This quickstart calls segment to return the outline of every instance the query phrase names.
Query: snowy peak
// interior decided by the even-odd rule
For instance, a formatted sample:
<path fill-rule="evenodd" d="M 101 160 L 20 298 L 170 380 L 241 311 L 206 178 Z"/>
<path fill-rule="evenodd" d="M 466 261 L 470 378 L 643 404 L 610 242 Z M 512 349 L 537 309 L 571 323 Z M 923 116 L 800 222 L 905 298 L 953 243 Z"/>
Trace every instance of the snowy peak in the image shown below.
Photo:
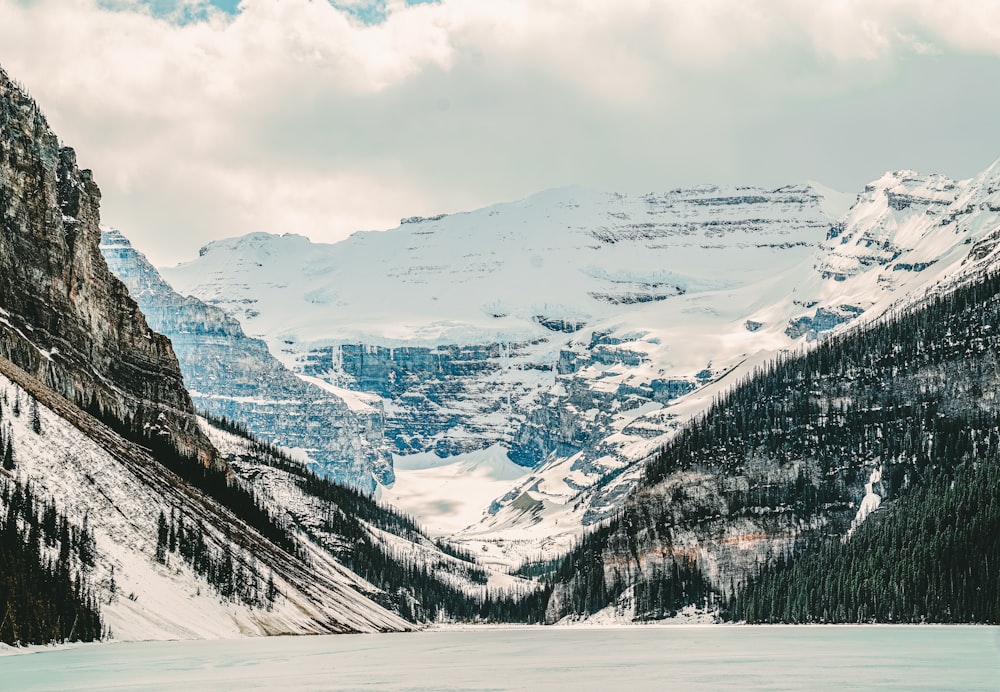
<path fill-rule="evenodd" d="M 126 237 L 116 229 L 102 229 L 100 245 L 100 250 L 111 270 L 127 287 L 131 296 L 135 298 L 141 295 L 151 295 L 167 293 L 173 291 L 142 253 L 136 251 Z M 135 267 L 135 271 L 129 273 L 126 278 L 121 273 L 116 271 L 116 267 L 126 263 Z"/>
<path fill-rule="evenodd" d="M 900 170 L 884 174 L 881 178 L 866 186 L 862 195 L 880 194 L 885 196 L 890 207 L 897 210 L 902 210 L 914 204 L 926 206 L 949 204 L 954 200 L 958 184 L 949 178 L 941 175 L 932 174 L 928 175 L 911 170 Z"/>
<path fill-rule="evenodd" d="M 824 254 L 817 263 L 817 270 L 829 285 L 810 288 L 819 303 L 837 299 L 866 310 L 888 302 L 905 302 L 907 298 L 960 279 L 966 273 L 990 264 L 998 242 L 997 229 L 1000 207 L 1000 165 L 999 161 L 974 178 L 957 182 L 941 175 L 923 175 L 910 171 L 891 172 L 867 186 L 848 214 L 832 228 L 823 246 Z"/>
<path fill-rule="evenodd" d="M 198 259 L 163 272 L 178 289 L 243 316 L 248 333 L 266 338 L 273 345 L 284 341 L 340 343 L 355 340 L 394 346 L 464 342 L 528 341 L 549 335 L 548 322 L 566 328 L 615 314 L 625 305 L 658 302 L 686 292 L 743 284 L 769 274 L 775 267 L 804 257 L 822 238 L 831 221 L 820 208 L 821 195 L 807 185 L 777 189 L 704 187 L 638 196 L 598 192 L 576 187 L 547 191 L 521 201 L 495 205 L 482 210 L 423 219 L 412 219 L 388 232 L 361 232 L 335 245 L 313 244 L 299 236 L 250 235 L 205 246 Z"/>
<path fill-rule="evenodd" d="M 966 183 L 963 194 L 952 204 L 941 224 L 954 225 L 956 232 L 968 234 L 967 242 L 974 244 L 966 260 L 970 263 L 967 271 L 975 271 L 986 267 L 995 268 L 998 261 L 996 250 L 1000 240 L 1000 159 L 982 173 Z"/>
<path fill-rule="evenodd" d="M 255 232 L 243 236 L 213 241 L 202 247 L 199 251 L 199 256 L 203 257 L 212 253 L 222 253 L 238 256 L 249 261 L 261 261 L 289 246 L 298 247 L 311 244 L 310 240 L 304 236 L 290 233 L 282 234 L 274 234 L 262 232 Z"/>
<path fill-rule="evenodd" d="M 924 176 L 911 171 L 899 171 L 887 174 L 866 187 L 844 219 L 830 231 L 825 244 L 826 255 L 818 266 L 824 278 L 842 281 L 874 268 L 886 266 L 917 247 L 946 208 L 953 203 L 962 188 L 950 179 L 943 176 Z"/>

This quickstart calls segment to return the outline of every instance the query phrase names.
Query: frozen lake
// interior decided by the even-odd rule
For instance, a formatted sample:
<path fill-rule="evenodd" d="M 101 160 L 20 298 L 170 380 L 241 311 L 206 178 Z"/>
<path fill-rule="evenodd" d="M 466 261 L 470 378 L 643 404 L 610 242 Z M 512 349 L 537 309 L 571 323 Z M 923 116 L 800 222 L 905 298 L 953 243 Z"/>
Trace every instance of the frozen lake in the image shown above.
<path fill-rule="evenodd" d="M 652 627 L 620 628 L 538 628 L 442 630 L 413 634 L 267 638 L 220 641 L 151 642 L 90 645 L 0 657 L 0 688 L 7 690 L 254 690 L 408 689 L 413 690 L 574 688 L 579 689 L 828 689 L 844 687 L 892 687 L 910 689 L 1000 689 L 1000 628 L 919 626 L 751 627 Z"/>

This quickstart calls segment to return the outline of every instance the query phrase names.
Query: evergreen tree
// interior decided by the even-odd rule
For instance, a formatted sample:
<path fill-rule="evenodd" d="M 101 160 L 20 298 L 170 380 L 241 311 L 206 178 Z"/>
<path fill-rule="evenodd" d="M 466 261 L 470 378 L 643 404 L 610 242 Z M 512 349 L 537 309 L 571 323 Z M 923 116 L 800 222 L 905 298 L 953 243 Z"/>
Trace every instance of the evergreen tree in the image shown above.
<path fill-rule="evenodd" d="M 158 563 L 165 564 L 169 533 L 165 516 L 163 511 L 161 510 L 158 517 L 157 526 L 157 540 L 155 552 L 155 558 Z"/>
<path fill-rule="evenodd" d="M 0 614 L 0 641 L 10 645 L 42 644 L 57 641 L 91 641 L 102 637 L 103 626 L 96 602 L 85 579 L 78 570 L 82 562 L 74 551 L 67 518 L 56 511 L 53 502 L 37 499 L 32 488 L 17 481 L 7 481 L 2 484 L 0 498 L 5 510 L 0 516 Z M 58 558 L 54 560 L 46 555 L 43 546 L 58 543 Z"/>
<path fill-rule="evenodd" d="M 3 453 L 2 454 L 2 465 L 5 470 L 12 471 L 15 467 L 12 443 L 11 439 L 8 435 L 2 442 Z"/>
<path fill-rule="evenodd" d="M 32 430 L 35 434 L 41 434 L 42 430 L 40 412 L 38 403 L 36 399 L 32 399 L 30 418 L 30 422 Z"/>

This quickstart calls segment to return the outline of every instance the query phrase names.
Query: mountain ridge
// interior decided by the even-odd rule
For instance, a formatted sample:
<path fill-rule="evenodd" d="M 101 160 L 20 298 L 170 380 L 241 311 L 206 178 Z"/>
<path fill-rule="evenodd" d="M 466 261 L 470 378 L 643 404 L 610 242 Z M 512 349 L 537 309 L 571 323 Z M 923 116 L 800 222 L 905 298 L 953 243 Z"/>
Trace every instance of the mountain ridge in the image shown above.
<path fill-rule="evenodd" d="M 375 482 L 392 483 L 392 463 L 382 448 L 383 412 L 379 405 L 365 401 L 362 395 L 339 390 L 326 383 L 315 384 L 303 376 L 296 376 L 275 359 L 262 341 L 248 338 L 239 323 L 220 309 L 189 296 L 183 298 L 170 287 L 147 260 L 118 230 L 103 230 L 100 249 L 112 272 L 124 282 L 138 303 L 152 326 L 170 338 L 190 393 L 200 411 L 246 425 L 259 438 L 298 452 L 302 459 L 322 475 L 371 491 Z"/>
<path fill-rule="evenodd" d="M 4 134 L 0 141 L 0 289 L 0 353 L 80 404 L 98 408 L 155 436 L 159 430 L 187 453 L 197 454 L 206 465 L 214 462 L 213 450 L 195 422 L 193 404 L 185 391 L 176 358 L 167 339 L 149 329 L 141 312 L 120 281 L 110 273 L 99 251 L 99 190 L 90 171 L 78 169 L 74 150 L 61 146 L 36 104 L 0 69 L 0 121 Z"/>

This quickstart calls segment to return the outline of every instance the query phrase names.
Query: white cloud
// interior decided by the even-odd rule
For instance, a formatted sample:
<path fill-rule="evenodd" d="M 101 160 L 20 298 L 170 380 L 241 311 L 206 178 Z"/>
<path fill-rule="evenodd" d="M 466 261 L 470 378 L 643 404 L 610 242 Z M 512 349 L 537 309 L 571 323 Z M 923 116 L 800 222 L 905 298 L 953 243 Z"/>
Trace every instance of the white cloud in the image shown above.
<path fill-rule="evenodd" d="M 94 168 L 104 193 L 105 220 L 120 226 L 158 261 L 177 261 L 211 238 L 257 230 L 294 231 L 330 240 L 358 227 L 387 227 L 403 216 L 469 207 L 565 183 L 646 189 L 711 180 L 776 183 L 809 177 L 856 185 L 882 168 L 927 163 L 978 165 L 1000 154 L 1000 141 L 980 141 L 990 130 L 966 113 L 965 128 L 941 128 L 940 142 L 927 143 L 929 129 L 964 105 L 961 87 L 985 91 L 971 80 L 1000 69 L 1000 2 L 908 0 L 452 0 L 412 6 L 390 0 L 385 21 L 370 27 L 324 0 L 243 0 L 240 14 L 180 25 L 145 11 L 101 9 L 94 0 L 0 0 L 0 64 L 31 89 L 62 139 L 78 148 L 81 161 Z M 951 106 L 920 91 L 952 83 Z M 973 106 L 984 109 L 997 104 L 997 97 L 978 95 Z M 850 157 L 842 149 L 851 141 L 865 143 Z"/>

